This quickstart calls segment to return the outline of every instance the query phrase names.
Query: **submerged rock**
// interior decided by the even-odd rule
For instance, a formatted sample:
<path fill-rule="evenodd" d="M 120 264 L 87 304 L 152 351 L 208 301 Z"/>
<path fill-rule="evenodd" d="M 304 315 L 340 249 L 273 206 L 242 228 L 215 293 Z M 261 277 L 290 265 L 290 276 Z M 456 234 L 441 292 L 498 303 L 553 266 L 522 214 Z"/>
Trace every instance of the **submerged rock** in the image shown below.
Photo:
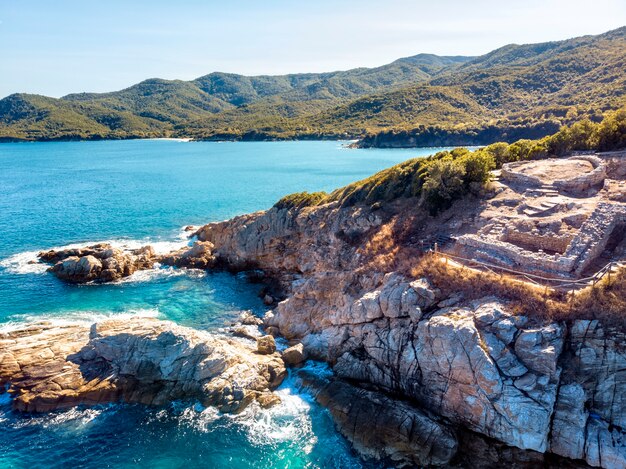
<path fill-rule="evenodd" d="M 281 383 L 286 373 L 282 359 L 278 353 L 258 355 L 252 341 L 244 341 L 178 326 L 170 322 L 141 318 L 128 320 L 109 320 L 94 324 L 67 324 L 61 325 L 43 322 L 27 325 L 0 334 L 0 387 L 8 385 L 8 391 L 13 397 L 13 407 L 19 411 L 43 412 L 80 405 L 88 405 L 120 401 L 159 405 L 178 399 L 197 399 L 204 405 L 212 405 L 225 412 L 238 412 L 255 399 L 266 405 L 277 400 L 270 392 Z"/>

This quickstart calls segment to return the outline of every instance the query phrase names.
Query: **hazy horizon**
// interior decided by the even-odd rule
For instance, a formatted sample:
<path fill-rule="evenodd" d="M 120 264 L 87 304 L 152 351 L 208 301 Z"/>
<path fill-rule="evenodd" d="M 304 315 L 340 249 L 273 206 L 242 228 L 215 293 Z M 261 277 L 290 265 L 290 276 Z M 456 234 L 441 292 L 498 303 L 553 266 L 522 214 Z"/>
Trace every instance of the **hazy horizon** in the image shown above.
<path fill-rule="evenodd" d="M 469 5 L 453 0 L 444 0 L 438 3 L 391 0 L 384 5 L 369 0 L 358 2 L 350 0 L 339 5 L 323 0 L 314 5 L 290 3 L 286 0 L 258 3 L 247 0 L 225 5 L 189 0 L 173 5 L 163 1 L 125 3 L 115 0 L 101 6 L 65 0 L 53 5 L 37 0 L 26 4 L 6 5 L 0 9 L 0 49 L 3 58 L 0 79 L 0 98 L 13 93 L 33 93 L 56 97 L 79 92 L 104 92 L 122 89 L 149 78 L 190 80 L 216 71 L 249 75 L 326 72 L 384 65 L 399 58 L 421 54 L 477 56 L 511 43 L 537 43 L 605 32 L 626 25 L 626 4 L 617 0 L 599 0 L 591 6 L 587 1 L 531 0 L 522 5 L 507 5 L 491 0 L 480 0 Z"/>

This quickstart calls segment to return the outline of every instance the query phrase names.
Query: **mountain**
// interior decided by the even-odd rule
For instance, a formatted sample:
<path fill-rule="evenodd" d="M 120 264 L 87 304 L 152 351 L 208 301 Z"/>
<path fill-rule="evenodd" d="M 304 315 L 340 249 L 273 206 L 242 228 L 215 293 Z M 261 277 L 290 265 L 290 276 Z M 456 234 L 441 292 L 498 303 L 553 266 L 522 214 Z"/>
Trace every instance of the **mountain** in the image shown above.
<path fill-rule="evenodd" d="M 243 109 L 256 103 L 263 103 L 263 108 L 272 108 L 281 116 L 288 118 L 329 108 L 350 99 L 383 90 L 392 89 L 429 80 L 446 69 L 460 65 L 471 59 L 467 57 L 442 57 L 426 54 L 402 59 L 378 68 L 363 68 L 329 73 L 250 77 L 224 73 L 213 73 L 189 82 L 178 80 L 149 79 L 120 91 L 108 93 L 86 93 L 70 94 L 59 99 L 27 94 L 15 94 L 0 100 L 0 139 L 24 139 L 28 140 L 90 138 L 125 138 L 155 136 L 169 136 L 183 131 L 187 124 L 230 110 Z"/>
<path fill-rule="evenodd" d="M 589 36 L 563 41 L 523 46 L 509 45 L 474 59 L 425 83 L 361 98 L 315 116 L 315 126 L 321 130 L 340 128 L 349 133 L 357 134 L 416 129 L 434 126 L 441 128 L 465 127 L 475 129 L 495 124 L 499 121 L 530 126 L 548 122 L 566 123 L 584 116 L 598 120 L 604 111 L 619 107 L 626 102 L 626 27 L 597 36 Z"/>
<path fill-rule="evenodd" d="M 0 139 L 128 138 L 154 136 L 174 136 L 212 139 L 361 138 L 363 146 L 401 146 L 455 144 L 486 144 L 496 140 L 510 141 L 519 138 L 538 138 L 556 131 L 560 126 L 586 117 L 598 122 L 605 111 L 621 107 L 626 100 L 626 26 L 603 34 L 538 44 L 505 46 L 479 57 L 442 57 L 426 54 L 401 59 L 378 68 L 363 68 L 329 73 L 250 77 L 223 73 L 214 73 L 189 81 L 151 79 L 117 92 L 72 94 L 59 99 L 30 95 L 12 95 L 0 101 Z"/>

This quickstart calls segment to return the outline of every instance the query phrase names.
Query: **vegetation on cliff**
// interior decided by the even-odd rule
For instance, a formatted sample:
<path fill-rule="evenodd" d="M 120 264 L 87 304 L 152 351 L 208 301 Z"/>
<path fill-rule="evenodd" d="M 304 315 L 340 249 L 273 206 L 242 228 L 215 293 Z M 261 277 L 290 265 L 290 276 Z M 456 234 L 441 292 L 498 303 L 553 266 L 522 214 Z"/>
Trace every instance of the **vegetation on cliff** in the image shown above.
<path fill-rule="evenodd" d="M 162 137 L 173 136 L 203 139 L 235 139 L 252 140 L 314 138 L 362 138 L 361 146 L 386 146 L 481 145 L 499 141 L 511 142 L 523 138 L 536 139 L 555 132 L 562 126 L 586 118 L 599 123 L 603 112 L 621 107 L 626 101 L 626 77 L 623 72 L 626 61 L 626 31 L 625 27 L 603 34 L 541 44 L 505 46 L 481 57 L 441 57 L 424 54 L 398 60 L 382 67 L 329 73 L 250 77 L 223 73 L 213 73 L 192 81 L 150 79 L 118 92 L 98 94 L 90 93 L 73 94 L 57 99 L 33 95 L 12 95 L 0 101 L 0 140 L 33 140 Z"/>
<path fill-rule="evenodd" d="M 426 158 L 411 159 L 327 194 L 323 192 L 292 194 L 284 197 L 274 205 L 278 208 L 302 208 L 337 201 L 342 207 L 363 204 L 372 206 L 404 197 L 421 197 L 428 209 L 435 213 L 450 206 L 452 202 L 466 195 L 479 193 L 490 178 L 490 172 L 508 162 L 547 158 L 551 156 L 562 156 L 574 151 L 607 151 L 626 148 L 626 108 L 608 112 L 602 121 L 595 123 L 587 119 L 562 128 L 556 133 L 538 140 L 521 139 L 511 144 L 500 142 L 473 151 L 463 148 L 440 152 Z"/>

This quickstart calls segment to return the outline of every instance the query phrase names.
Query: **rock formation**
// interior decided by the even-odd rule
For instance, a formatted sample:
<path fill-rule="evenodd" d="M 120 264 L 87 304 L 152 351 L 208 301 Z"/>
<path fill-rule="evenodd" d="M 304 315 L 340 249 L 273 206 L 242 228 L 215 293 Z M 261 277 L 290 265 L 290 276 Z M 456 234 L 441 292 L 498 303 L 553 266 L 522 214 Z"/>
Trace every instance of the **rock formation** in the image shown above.
<path fill-rule="evenodd" d="M 48 270 L 59 278 L 70 283 L 103 282 L 115 281 L 128 276 L 139 270 L 152 268 L 156 260 L 154 250 L 149 245 L 139 249 L 125 250 L 104 243 L 81 248 L 74 248 L 55 251 L 40 252 L 38 256 L 42 261 L 54 265 Z"/>
<path fill-rule="evenodd" d="M 270 392 L 281 383 L 286 373 L 283 362 L 278 353 L 262 355 L 256 353 L 254 343 L 225 336 L 220 336 L 179 326 L 172 323 L 153 319 L 136 318 L 131 320 L 109 320 L 94 324 L 71 323 L 62 325 L 43 322 L 24 326 L 0 334 L 0 387 L 8 386 L 8 392 L 13 395 L 13 407 L 21 411 L 42 412 L 84 404 L 88 405 L 121 401 L 160 405 L 176 399 L 196 399 L 205 405 L 212 405 L 225 412 L 238 412 L 255 399 L 262 404 L 274 404 L 278 398 Z"/>
<path fill-rule="evenodd" d="M 455 454 L 458 446 L 455 433 L 450 427 L 407 403 L 395 400 L 381 393 L 357 388 L 337 379 L 326 380 L 301 372 L 304 385 L 312 389 L 316 399 L 319 403 L 328 408 L 341 433 L 351 441 L 355 450 L 365 459 L 390 460 L 395 467 L 435 465 L 448 464 Z"/>
<path fill-rule="evenodd" d="M 493 297 L 471 302 L 458 298 L 445 299 L 425 278 L 409 278 L 394 272 L 385 274 L 366 267 L 360 247 L 385 220 L 385 214 L 365 207 L 341 207 L 333 203 L 324 206 L 294 210 L 277 208 L 202 227 L 196 233 L 199 239 L 214 243 L 213 255 L 234 268 L 257 267 L 280 279 L 288 296 L 266 315 L 267 331 L 301 343 L 311 357 L 328 361 L 337 376 L 387 396 L 397 396 L 412 407 L 424 408 L 455 426 L 460 431 L 483 436 L 512 447 L 543 453 L 550 452 L 605 468 L 626 467 L 626 426 L 624 420 L 626 403 L 624 335 L 616 331 L 606 331 L 596 322 L 580 321 L 570 324 L 543 322 L 513 314 L 504 303 Z M 334 413 L 337 423 L 357 448 L 372 445 L 371 456 L 392 457 L 401 425 L 387 443 L 373 442 L 354 428 L 360 418 L 342 410 Z M 435 444 L 447 447 L 446 437 L 436 434 L 443 439 Z M 361 397 L 376 400 L 367 390 Z M 414 464 L 423 464 L 418 451 Z"/>
<path fill-rule="evenodd" d="M 213 267 L 216 263 L 216 259 L 212 252 L 214 245 L 209 242 L 196 241 L 191 247 L 184 247 L 179 250 L 159 257 L 159 262 L 163 264 L 172 266 L 202 269 L 208 269 Z"/>

